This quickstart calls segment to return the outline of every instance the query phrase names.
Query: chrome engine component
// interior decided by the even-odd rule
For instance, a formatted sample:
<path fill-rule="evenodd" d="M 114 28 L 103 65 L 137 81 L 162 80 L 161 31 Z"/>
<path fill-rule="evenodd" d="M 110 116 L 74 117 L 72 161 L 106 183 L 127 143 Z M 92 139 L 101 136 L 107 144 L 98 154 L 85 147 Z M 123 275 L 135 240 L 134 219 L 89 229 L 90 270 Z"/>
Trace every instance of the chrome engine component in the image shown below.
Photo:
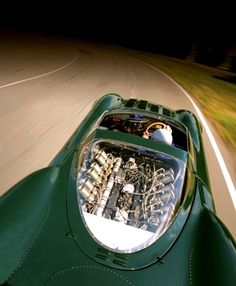
<path fill-rule="evenodd" d="M 175 206 L 180 200 L 183 181 L 183 176 L 180 176 L 181 170 L 185 168 L 175 159 L 168 155 L 160 153 L 146 152 L 142 154 L 133 147 L 126 147 L 105 142 L 101 144 L 97 143 L 88 152 L 78 174 L 77 185 L 78 197 L 83 210 L 94 215 L 109 219 L 138 228 L 152 232 L 161 231 L 167 226 L 175 212 Z"/>
<path fill-rule="evenodd" d="M 88 179 L 82 186 L 82 189 L 81 187 L 80 192 L 84 198 L 88 200 L 90 203 L 94 202 L 95 199 L 92 192 L 94 187 L 93 183 Z"/>
<path fill-rule="evenodd" d="M 131 194 L 134 193 L 134 187 L 135 189 L 134 185 L 130 184 L 125 184 L 123 187 L 122 191 L 125 192 L 127 192 Z"/>
<path fill-rule="evenodd" d="M 111 191 L 113 187 L 115 179 L 115 177 L 120 167 L 122 160 L 121 158 L 116 158 L 116 162 L 113 168 L 112 174 L 110 176 L 107 184 L 101 199 L 99 203 L 98 207 L 95 213 L 97 215 L 102 217 L 103 211 L 105 207 Z"/>

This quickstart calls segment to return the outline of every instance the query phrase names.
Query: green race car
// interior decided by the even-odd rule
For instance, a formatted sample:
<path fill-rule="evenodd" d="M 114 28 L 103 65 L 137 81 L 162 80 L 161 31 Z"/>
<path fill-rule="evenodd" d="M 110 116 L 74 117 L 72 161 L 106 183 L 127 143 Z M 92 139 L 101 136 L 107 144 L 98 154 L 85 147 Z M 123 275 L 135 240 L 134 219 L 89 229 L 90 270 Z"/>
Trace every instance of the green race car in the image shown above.
<path fill-rule="evenodd" d="M 174 110 L 143 100 L 132 99 L 126 100 L 115 94 L 108 94 L 98 100 L 80 126 L 49 166 L 32 174 L 21 181 L 0 198 L 0 285 L 120 285 L 181 285 L 236 285 L 236 247 L 235 242 L 228 230 L 216 215 L 209 182 L 201 135 L 201 127 L 194 114 L 186 110 Z"/>

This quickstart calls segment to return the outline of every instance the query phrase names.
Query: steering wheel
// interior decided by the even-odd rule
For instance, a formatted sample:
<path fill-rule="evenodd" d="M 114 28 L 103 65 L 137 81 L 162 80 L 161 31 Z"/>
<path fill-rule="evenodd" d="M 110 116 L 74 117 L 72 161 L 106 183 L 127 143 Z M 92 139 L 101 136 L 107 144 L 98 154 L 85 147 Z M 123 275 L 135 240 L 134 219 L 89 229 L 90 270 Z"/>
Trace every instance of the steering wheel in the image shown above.
<path fill-rule="evenodd" d="M 148 131 L 151 129 L 163 129 L 168 130 L 171 134 L 172 132 L 172 130 L 170 126 L 165 124 L 166 123 L 160 122 L 155 122 L 151 124 L 146 128 L 145 132 L 144 130 L 144 135 L 147 136 L 151 136 L 153 132 Z"/>

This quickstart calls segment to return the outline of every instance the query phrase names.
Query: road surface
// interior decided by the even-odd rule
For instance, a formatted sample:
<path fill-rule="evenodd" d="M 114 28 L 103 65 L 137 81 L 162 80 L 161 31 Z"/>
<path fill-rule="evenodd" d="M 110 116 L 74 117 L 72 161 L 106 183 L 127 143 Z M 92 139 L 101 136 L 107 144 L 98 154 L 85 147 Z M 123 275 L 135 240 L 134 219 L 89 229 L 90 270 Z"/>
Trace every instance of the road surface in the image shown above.
<path fill-rule="evenodd" d="M 151 65 L 132 56 L 123 49 L 115 47 L 95 44 L 74 40 L 55 38 L 45 38 L 38 36 L 14 35 L 3 35 L 0 39 L 0 131 L 1 135 L 0 144 L 0 196 L 25 176 L 47 165 L 62 147 L 80 123 L 89 110 L 96 99 L 107 93 L 114 92 L 125 98 L 145 99 L 177 109 L 188 109 L 196 113 L 193 105 L 184 92 L 172 81 L 157 69 L 157 65 Z M 204 129 L 203 135 L 213 194 L 218 214 L 236 239 L 236 226 L 235 221 L 236 213 L 219 164 L 207 135 Z M 226 150 L 221 147 L 224 156 L 232 179 L 235 185 L 235 176 L 233 165 L 230 164 L 230 157 Z M 213 131 L 219 146 L 223 146 L 216 132 Z"/>

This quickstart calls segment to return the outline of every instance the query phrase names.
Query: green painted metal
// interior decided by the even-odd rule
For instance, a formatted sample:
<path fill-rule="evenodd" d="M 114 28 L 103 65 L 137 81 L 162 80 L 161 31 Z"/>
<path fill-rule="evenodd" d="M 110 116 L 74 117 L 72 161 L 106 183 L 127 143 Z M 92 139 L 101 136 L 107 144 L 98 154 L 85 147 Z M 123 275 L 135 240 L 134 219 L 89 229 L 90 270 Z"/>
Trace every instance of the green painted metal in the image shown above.
<path fill-rule="evenodd" d="M 154 243 L 145 249 L 130 254 L 116 253 L 101 246 L 91 237 L 84 224 L 78 207 L 76 189 L 77 162 L 82 146 L 86 140 L 100 137 L 125 142 L 132 145 L 133 135 L 99 131 L 91 132 L 97 121 L 104 112 L 117 109 L 126 110 L 139 110 L 138 105 L 148 114 L 164 110 L 160 106 L 134 100 L 125 106 L 129 102 L 114 94 L 109 94 L 97 101 L 88 115 L 61 151 L 53 160 L 48 168 L 37 171 L 20 182 L 0 198 L 0 285 L 135 285 L 235 285 L 236 277 L 236 244 L 230 233 L 216 215 L 210 189 L 207 170 L 201 136 L 201 129 L 194 115 L 187 111 L 173 111 L 169 113 L 172 119 L 189 131 L 189 153 L 167 146 L 155 145 L 147 140 L 135 137 L 135 143 L 150 149 L 157 149 L 171 154 L 187 162 L 187 171 L 184 197 L 176 218 L 164 234 Z M 168 115 L 156 113 L 157 118 L 164 117 Z"/>

